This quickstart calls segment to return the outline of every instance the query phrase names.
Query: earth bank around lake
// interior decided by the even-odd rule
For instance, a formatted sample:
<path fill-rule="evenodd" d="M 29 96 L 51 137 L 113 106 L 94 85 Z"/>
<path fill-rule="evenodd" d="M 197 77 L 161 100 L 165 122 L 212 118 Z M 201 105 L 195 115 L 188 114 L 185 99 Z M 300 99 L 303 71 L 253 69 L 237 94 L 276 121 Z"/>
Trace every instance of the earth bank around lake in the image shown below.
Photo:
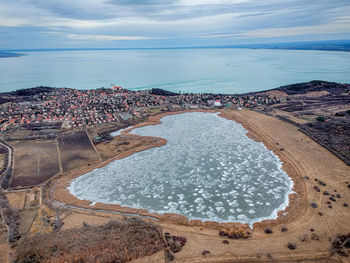
<path fill-rule="evenodd" d="M 276 219 L 278 210 L 283 210 L 288 204 L 288 197 L 294 184 L 286 173 L 281 168 L 282 164 L 277 157 L 262 144 L 252 140 L 245 135 L 247 131 L 240 125 L 232 121 L 220 117 L 213 113 L 193 112 L 163 117 L 160 125 L 137 128 L 131 131 L 132 134 L 160 137 L 167 139 L 167 144 L 162 147 L 158 147 L 137 153 L 104 166 L 74 180 L 69 187 L 72 194 L 81 199 L 108 204 L 115 204 L 136 209 L 145 209 L 152 213 L 174 213 L 183 215 L 190 219 L 210 220 L 221 222 L 238 222 L 251 224 L 266 219 Z"/>

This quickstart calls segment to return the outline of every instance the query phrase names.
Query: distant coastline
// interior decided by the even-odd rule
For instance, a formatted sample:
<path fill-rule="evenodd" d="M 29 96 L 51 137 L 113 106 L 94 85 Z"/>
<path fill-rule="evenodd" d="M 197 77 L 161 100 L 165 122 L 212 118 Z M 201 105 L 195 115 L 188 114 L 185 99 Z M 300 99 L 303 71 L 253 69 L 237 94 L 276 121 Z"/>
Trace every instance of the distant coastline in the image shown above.
<path fill-rule="evenodd" d="M 0 51 L 0 58 L 16 57 L 19 57 L 25 55 L 23 54 L 10 52 L 6 52 Z"/>
<path fill-rule="evenodd" d="M 275 87 L 308 81 L 314 79 L 319 79 L 344 83 L 350 83 L 350 75 L 348 70 L 350 63 L 350 52 L 344 52 L 291 50 L 216 48 L 199 48 L 193 49 L 103 50 L 96 51 L 85 49 L 81 51 L 69 51 L 68 49 L 60 51 L 8 51 L 2 50 L 2 52 L 28 54 L 21 57 L 0 60 L 0 69 L 1 73 L 0 84 L 2 91 L 9 92 L 20 89 L 39 86 L 66 87 L 82 89 L 108 88 L 112 82 L 130 90 L 142 90 L 158 88 L 178 93 L 214 93 L 237 94 L 271 89 Z M 19 79 L 16 72 L 22 72 Z M 171 73 L 176 71 L 176 75 Z"/>
<path fill-rule="evenodd" d="M 313 41 L 290 42 L 272 43 L 246 44 L 220 45 L 210 46 L 190 46 L 168 47 L 154 47 L 136 48 L 138 47 L 131 48 L 127 47 L 113 48 L 54 48 L 28 49 L 9 49 L 0 51 L 0 57 L 2 57 L 2 54 L 11 54 L 8 56 L 20 56 L 24 54 L 17 54 L 11 52 L 29 52 L 68 51 L 90 51 L 123 50 L 155 50 L 190 49 L 266 49 L 289 50 L 304 50 L 327 51 L 350 52 L 350 39 L 346 39 L 344 40 L 335 40 Z"/>

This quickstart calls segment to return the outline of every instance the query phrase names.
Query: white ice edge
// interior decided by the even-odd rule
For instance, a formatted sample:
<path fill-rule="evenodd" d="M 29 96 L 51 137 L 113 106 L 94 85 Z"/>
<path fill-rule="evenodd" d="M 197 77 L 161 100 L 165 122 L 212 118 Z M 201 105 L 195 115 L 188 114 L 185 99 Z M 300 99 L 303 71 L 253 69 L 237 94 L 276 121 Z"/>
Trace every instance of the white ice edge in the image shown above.
<path fill-rule="evenodd" d="M 278 211 L 284 211 L 289 204 L 289 195 L 295 193 L 293 190 L 294 182 L 282 168 L 283 164 L 277 155 L 271 150 L 266 147 L 263 142 L 256 142 L 265 148 L 268 151 L 272 153 L 275 159 L 278 166 L 278 170 L 284 173 L 288 176 L 289 180 L 289 184 L 288 189 L 290 190 L 285 192 L 284 201 L 281 205 L 273 210 L 269 216 L 261 217 L 245 220 L 237 220 L 239 219 L 231 220 L 224 220 L 216 218 L 204 217 L 199 217 L 189 216 L 182 213 L 175 209 L 161 210 L 145 209 L 144 207 L 135 205 L 127 205 L 120 201 L 111 201 L 102 198 L 93 200 L 81 199 L 77 196 L 75 189 L 75 183 L 80 178 L 78 177 L 72 180 L 67 188 L 73 196 L 77 197 L 80 200 L 85 200 L 93 202 L 89 205 L 91 206 L 95 205 L 97 202 L 114 205 L 119 205 L 123 207 L 127 207 L 135 209 L 141 209 L 146 210 L 151 213 L 163 214 L 166 213 L 173 213 L 182 215 L 186 217 L 190 220 L 215 221 L 221 223 L 233 222 L 237 223 L 248 224 L 252 229 L 254 223 L 260 222 L 266 220 L 274 220 L 278 218 Z M 245 132 L 244 136 L 248 139 L 251 140 L 247 135 L 248 131 L 240 124 L 232 120 L 231 120 L 240 126 Z M 112 134 L 114 134 L 131 128 L 134 126 L 130 126 L 123 129 L 117 131 Z M 216 112 L 215 114 L 217 117 L 222 118 Z M 96 168 L 92 172 L 97 170 L 101 168 Z M 133 129 L 131 132 L 135 131 Z M 137 134 L 136 132 L 132 134 Z M 117 134 L 113 136 L 118 136 Z"/>
<path fill-rule="evenodd" d="M 162 210 L 157 211 L 152 209 L 146 209 L 140 206 L 130 205 L 127 206 L 121 202 L 117 201 L 113 202 L 109 202 L 103 199 L 99 199 L 91 203 L 90 206 L 94 206 L 97 203 L 101 203 L 113 205 L 119 205 L 122 207 L 147 210 L 150 213 L 154 213 L 162 215 L 162 214 L 169 213 L 179 214 L 184 216 L 188 218 L 188 220 L 200 220 L 204 222 L 207 221 L 215 221 L 221 223 L 228 223 L 232 222 L 237 223 L 248 224 L 251 229 L 253 229 L 253 224 L 259 222 L 266 220 L 277 220 L 279 211 L 284 211 L 289 204 L 289 194 L 293 194 L 295 192 L 291 191 L 285 194 L 285 202 L 281 204 L 278 208 L 274 209 L 270 215 L 266 217 L 260 217 L 248 220 L 236 220 L 232 221 L 228 220 L 222 220 L 214 218 L 209 218 L 193 217 L 182 214 L 175 210 L 170 209 L 166 211 Z M 78 178 L 72 180 L 70 185 L 67 187 L 72 195 L 76 197 L 74 187 L 74 181 Z M 91 200 L 81 199 L 77 198 L 80 200 L 90 201 Z M 293 186 L 293 180 L 291 183 L 291 189 Z"/>
<path fill-rule="evenodd" d="M 132 127 L 134 126 L 128 126 L 128 127 L 120 129 L 114 132 L 110 133 L 110 136 L 114 137 L 122 135 L 121 134 L 121 132 L 125 131 L 131 128 Z"/>

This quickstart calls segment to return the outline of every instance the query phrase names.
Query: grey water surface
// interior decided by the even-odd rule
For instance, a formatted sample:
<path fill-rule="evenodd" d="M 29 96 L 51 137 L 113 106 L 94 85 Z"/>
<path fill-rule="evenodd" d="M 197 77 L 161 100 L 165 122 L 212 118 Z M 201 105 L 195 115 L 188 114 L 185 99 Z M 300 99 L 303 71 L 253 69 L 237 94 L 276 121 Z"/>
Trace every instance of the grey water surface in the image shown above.
<path fill-rule="evenodd" d="M 217 49 L 189 49 L 169 50 L 163 49 L 141 50 L 58 51 L 26 52 L 25 56 L 5 58 L 0 59 L 0 88 L 1 92 L 33 87 L 41 85 L 82 89 L 109 88 L 111 83 L 130 89 L 136 90 L 140 89 L 161 88 L 176 92 L 209 93 L 243 93 L 271 89 L 284 85 L 314 80 L 320 80 L 350 83 L 350 52 L 287 50 Z"/>

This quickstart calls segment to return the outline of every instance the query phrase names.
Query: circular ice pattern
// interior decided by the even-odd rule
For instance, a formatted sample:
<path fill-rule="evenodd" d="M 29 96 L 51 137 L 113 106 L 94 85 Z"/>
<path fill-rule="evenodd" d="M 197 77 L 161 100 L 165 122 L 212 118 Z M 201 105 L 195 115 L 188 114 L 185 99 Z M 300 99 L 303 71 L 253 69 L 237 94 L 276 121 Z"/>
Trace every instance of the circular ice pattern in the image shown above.
<path fill-rule="evenodd" d="M 252 223 L 264 219 L 271 219 L 276 217 L 277 211 L 283 209 L 288 203 L 288 195 L 291 191 L 293 182 L 281 168 L 281 163 L 276 155 L 261 143 L 252 140 L 245 135 L 247 131 L 236 122 L 222 118 L 213 113 L 193 112 L 163 117 L 160 125 L 146 126 L 135 129 L 131 133 L 147 136 L 161 137 L 168 140 L 166 145 L 139 152 L 123 159 L 114 161 L 104 167 L 96 169 L 72 181 L 69 189 L 77 198 L 97 202 L 146 209 L 152 212 L 163 213 L 170 212 L 184 215 L 191 219 L 213 220 L 223 222 L 231 221 Z"/>

